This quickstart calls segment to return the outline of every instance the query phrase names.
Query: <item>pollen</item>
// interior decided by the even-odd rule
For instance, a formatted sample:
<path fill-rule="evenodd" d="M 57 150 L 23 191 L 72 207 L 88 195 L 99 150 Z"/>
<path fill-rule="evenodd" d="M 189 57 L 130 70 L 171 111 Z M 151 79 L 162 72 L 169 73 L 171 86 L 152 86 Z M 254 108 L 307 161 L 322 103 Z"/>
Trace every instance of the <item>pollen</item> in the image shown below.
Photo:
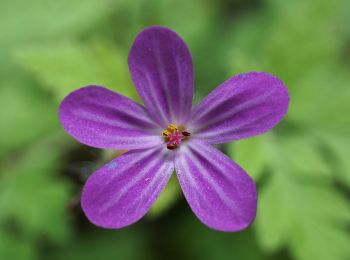
<path fill-rule="evenodd" d="M 167 128 L 162 133 L 168 149 L 171 150 L 176 149 L 182 142 L 188 138 L 189 138 L 190 134 L 189 132 L 185 131 L 185 127 L 183 126 L 179 126 L 179 127 L 174 124 L 169 124 Z"/>

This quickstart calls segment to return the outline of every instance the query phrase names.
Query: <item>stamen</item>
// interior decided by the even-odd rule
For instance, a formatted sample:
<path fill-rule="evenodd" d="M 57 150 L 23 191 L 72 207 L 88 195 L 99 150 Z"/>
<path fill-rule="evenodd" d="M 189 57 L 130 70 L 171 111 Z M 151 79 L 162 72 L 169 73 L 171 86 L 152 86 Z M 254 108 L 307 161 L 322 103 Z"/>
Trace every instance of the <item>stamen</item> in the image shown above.
<path fill-rule="evenodd" d="M 167 145 L 167 149 L 172 150 L 173 150 L 177 147 L 174 145 Z"/>
<path fill-rule="evenodd" d="M 172 150 L 177 148 L 181 143 L 183 141 L 189 137 L 190 135 L 190 133 L 186 131 L 184 126 L 180 126 L 178 127 L 174 124 L 169 124 L 167 128 L 162 133 L 167 145 L 167 149 Z"/>
<path fill-rule="evenodd" d="M 183 130 L 182 135 L 187 137 L 191 135 L 189 132 L 184 131 Z"/>

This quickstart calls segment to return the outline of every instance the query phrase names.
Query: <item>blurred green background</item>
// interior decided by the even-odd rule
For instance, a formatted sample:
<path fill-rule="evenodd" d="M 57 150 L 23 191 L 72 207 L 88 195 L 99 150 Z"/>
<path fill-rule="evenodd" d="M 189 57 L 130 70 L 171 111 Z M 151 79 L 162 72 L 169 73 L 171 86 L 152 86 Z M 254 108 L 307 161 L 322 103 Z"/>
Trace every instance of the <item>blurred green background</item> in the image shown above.
<path fill-rule="evenodd" d="M 350 260 L 350 25 L 350 0 L 222 0 L 218 1 L 192 0 L 28 0 L 0 0 L 0 259 L 203 259 L 227 259 L 254 260 L 273 259 L 318 260 Z M 66 94 L 84 85 L 93 84 L 104 85 L 139 101 L 131 82 L 127 65 L 127 55 L 133 39 L 143 28 L 154 24 L 165 25 L 178 32 L 188 44 L 194 58 L 196 77 L 196 101 L 200 100 L 216 86 L 234 74 L 250 71 L 265 71 L 276 75 L 285 82 L 291 93 L 290 109 L 284 121 L 272 131 L 264 135 L 222 146 L 222 150 L 243 166 L 258 184 L 259 204 L 256 220 L 250 228 L 240 233 L 222 233 L 211 230 L 201 224 L 191 212 L 180 191 L 176 179 L 172 180 L 148 215 L 137 224 L 121 230 L 105 230 L 95 227 L 86 220 L 79 206 L 80 191 L 87 177 L 102 164 L 118 154 L 114 151 L 102 151 L 81 145 L 65 133 L 58 122 L 57 111 L 59 103 Z"/>

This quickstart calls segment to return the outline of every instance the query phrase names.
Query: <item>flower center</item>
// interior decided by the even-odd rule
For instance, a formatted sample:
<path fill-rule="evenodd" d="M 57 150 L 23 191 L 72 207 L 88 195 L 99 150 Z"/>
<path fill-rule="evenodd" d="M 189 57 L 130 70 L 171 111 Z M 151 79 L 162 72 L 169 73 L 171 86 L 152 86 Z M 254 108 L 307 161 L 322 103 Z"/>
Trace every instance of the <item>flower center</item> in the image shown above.
<path fill-rule="evenodd" d="M 182 126 L 177 127 L 175 124 L 169 124 L 167 128 L 164 130 L 162 134 L 169 150 L 172 150 L 178 147 L 181 143 L 183 141 L 190 137 L 190 133 L 184 130 L 186 129 Z"/>

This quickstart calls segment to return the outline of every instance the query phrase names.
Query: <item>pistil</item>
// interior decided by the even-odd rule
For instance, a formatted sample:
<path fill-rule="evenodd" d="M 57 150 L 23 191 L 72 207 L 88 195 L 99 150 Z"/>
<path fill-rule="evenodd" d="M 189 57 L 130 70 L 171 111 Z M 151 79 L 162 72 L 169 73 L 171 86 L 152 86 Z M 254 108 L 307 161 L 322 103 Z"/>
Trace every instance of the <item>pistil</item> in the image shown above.
<path fill-rule="evenodd" d="M 168 149 L 171 150 L 176 149 L 181 143 L 183 141 L 189 137 L 190 135 L 190 133 L 186 131 L 183 131 L 186 129 L 182 126 L 177 127 L 175 124 L 169 124 L 167 128 L 167 129 L 164 130 L 162 134 L 166 142 L 167 146 Z"/>

